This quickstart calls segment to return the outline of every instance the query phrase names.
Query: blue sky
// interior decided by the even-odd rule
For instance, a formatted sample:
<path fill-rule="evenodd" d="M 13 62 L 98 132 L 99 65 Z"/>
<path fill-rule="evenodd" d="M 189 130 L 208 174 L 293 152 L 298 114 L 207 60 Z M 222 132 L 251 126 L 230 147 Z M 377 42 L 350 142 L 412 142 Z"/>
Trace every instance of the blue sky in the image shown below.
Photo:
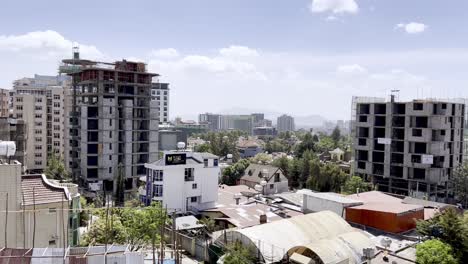
<path fill-rule="evenodd" d="M 77 1 L 50 1 L 9 1 L 1 4 L 0 17 L 0 86 L 9 88 L 14 79 L 35 74 L 55 74 L 59 60 L 69 55 L 72 42 L 79 42 L 83 56 L 94 59 L 111 60 L 125 58 L 144 60 L 150 69 L 161 74 L 161 81 L 171 82 L 171 116 L 193 117 L 204 111 L 218 112 L 235 107 L 289 113 L 295 115 L 319 114 L 331 119 L 342 119 L 350 117 L 349 108 L 352 95 L 387 96 L 391 89 L 401 89 L 401 99 L 421 97 L 468 97 L 468 50 L 467 46 L 468 30 L 467 1 L 405 0 L 276 0 L 136 1 Z"/>

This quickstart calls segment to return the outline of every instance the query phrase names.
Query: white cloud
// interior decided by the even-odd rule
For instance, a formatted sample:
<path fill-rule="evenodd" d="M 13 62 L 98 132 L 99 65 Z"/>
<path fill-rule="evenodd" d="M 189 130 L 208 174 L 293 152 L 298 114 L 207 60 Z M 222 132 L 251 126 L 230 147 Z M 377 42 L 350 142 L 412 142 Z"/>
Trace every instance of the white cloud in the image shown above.
<path fill-rule="evenodd" d="M 242 46 L 229 46 L 231 47 L 219 49 L 219 53 L 212 56 L 207 55 L 193 54 L 184 56 L 180 56 L 176 59 L 172 58 L 158 58 L 151 60 L 148 65 L 158 71 L 168 71 L 174 74 L 183 73 L 188 74 L 196 72 L 195 76 L 201 73 L 208 73 L 212 74 L 236 76 L 236 78 L 245 79 L 265 80 L 267 79 L 266 75 L 259 71 L 255 65 L 250 61 L 246 60 L 250 57 L 258 57 L 259 53 L 255 50 Z"/>
<path fill-rule="evenodd" d="M 257 50 L 244 46 L 240 46 L 232 45 L 227 48 L 223 48 L 219 50 L 220 55 L 228 57 L 255 57 L 259 56 L 259 52 Z"/>
<path fill-rule="evenodd" d="M 367 73 L 367 69 L 357 64 L 352 64 L 348 65 L 342 65 L 338 66 L 336 70 L 338 73 L 351 74 L 363 74 Z"/>
<path fill-rule="evenodd" d="M 404 23 L 400 23 L 396 25 L 396 28 L 405 30 L 406 33 L 411 34 L 416 34 L 424 32 L 428 27 L 428 26 L 422 23 L 412 22 L 406 24 Z"/>
<path fill-rule="evenodd" d="M 338 17 L 331 15 L 328 16 L 324 19 L 327 21 L 335 21 L 339 18 Z"/>
<path fill-rule="evenodd" d="M 180 56 L 179 52 L 176 49 L 172 48 L 168 48 L 164 49 L 153 50 L 150 52 L 150 56 L 161 58 L 176 58 Z"/>
<path fill-rule="evenodd" d="M 0 35 L 0 51 L 4 51 L 17 52 L 29 56 L 37 57 L 43 59 L 53 59 L 71 57 L 72 49 L 73 46 L 78 45 L 80 49 L 80 53 L 84 56 L 88 58 L 94 59 L 103 57 L 103 54 L 94 46 L 76 43 L 66 38 L 57 32 L 52 30 L 48 30 L 44 31 L 37 31 L 31 32 L 21 35 Z"/>
<path fill-rule="evenodd" d="M 358 12 L 359 8 L 359 7 L 355 0 L 312 0 L 312 2 L 310 5 L 310 10 L 315 13 L 331 12 L 336 14 L 347 13 L 351 13 L 353 14 Z"/>

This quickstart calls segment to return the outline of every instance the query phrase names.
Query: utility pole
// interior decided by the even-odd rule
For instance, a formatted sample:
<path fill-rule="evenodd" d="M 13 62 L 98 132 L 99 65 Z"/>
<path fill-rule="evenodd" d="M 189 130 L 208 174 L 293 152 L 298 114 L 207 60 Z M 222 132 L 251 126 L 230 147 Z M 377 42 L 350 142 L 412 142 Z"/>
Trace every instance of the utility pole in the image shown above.
<path fill-rule="evenodd" d="M 8 240 L 8 214 L 9 210 L 8 205 L 8 191 L 6 194 L 6 208 L 5 225 L 5 240 L 4 247 L 7 248 L 8 248 L 8 244 L 7 246 Z"/>
<path fill-rule="evenodd" d="M 35 241 L 36 225 L 36 214 L 35 197 L 35 187 L 33 187 L 33 231 L 32 244 L 32 248 L 36 247 L 35 246 Z"/>

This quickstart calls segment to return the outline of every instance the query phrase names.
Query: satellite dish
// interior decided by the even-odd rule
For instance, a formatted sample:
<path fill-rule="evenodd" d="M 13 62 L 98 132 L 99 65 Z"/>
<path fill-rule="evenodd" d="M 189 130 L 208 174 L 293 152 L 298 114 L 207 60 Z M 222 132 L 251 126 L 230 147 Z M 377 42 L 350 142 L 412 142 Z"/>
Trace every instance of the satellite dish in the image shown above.
<path fill-rule="evenodd" d="M 184 142 L 178 142 L 177 144 L 177 148 L 180 150 L 185 149 L 186 145 Z"/>

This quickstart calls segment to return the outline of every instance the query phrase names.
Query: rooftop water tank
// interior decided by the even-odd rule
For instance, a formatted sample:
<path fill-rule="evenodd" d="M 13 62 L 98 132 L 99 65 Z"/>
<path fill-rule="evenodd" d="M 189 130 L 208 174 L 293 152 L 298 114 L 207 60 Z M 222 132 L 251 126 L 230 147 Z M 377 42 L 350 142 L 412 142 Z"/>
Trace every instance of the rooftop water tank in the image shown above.
<path fill-rule="evenodd" d="M 15 142 L 11 141 L 0 141 L 0 156 L 3 156 L 10 157 L 14 155 L 15 155 L 16 150 L 16 146 Z"/>

